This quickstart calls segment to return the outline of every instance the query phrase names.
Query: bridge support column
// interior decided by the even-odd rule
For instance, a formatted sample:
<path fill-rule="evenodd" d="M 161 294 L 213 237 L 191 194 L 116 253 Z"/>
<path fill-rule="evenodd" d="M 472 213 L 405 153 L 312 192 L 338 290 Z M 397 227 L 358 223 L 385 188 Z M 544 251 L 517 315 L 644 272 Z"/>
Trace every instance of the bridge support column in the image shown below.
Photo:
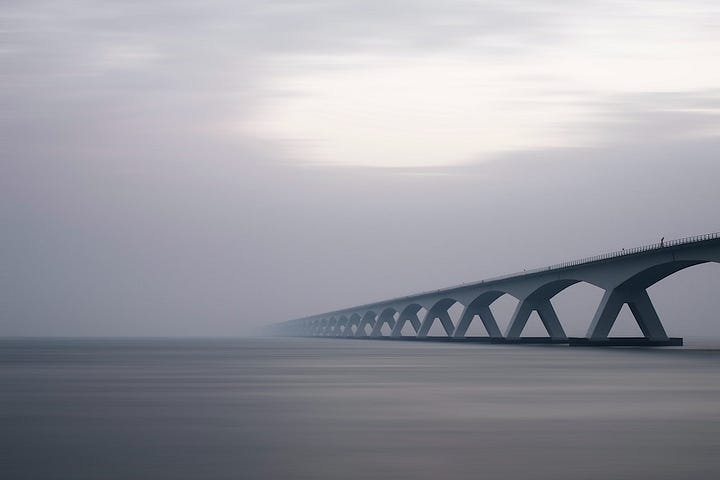
<path fill-rule="evenodd" d="M 641 330 L 646 338 L 650 340 L 668 340 L 667 335 L 649 296 L 644 288 L 632 289 L 617 287 L 606 291 L 589 328 L 586 337 L 592 340 L 603 340 L 607 339 L 611 329 L 615 322 L 623 305 L 627 303 Z"/>
<path fill-rule="evenodd" d="M 439 318 L 448 337 L 452 337 L 455 327 L 446 308 L 438 310 L 432 309 L 427 312 L 424 320 L 417 333 L 417 337 L 422 338 L 426 337 L 435 320 Z"/>
<path fill-rule="evenodd" d="M 376 316 L 374 312 L 369 312 L 364 315 L 360 321 L 355 334 L 355 337 L 366 337 L 367 333 L 365 329 L 368 324 L 373 330 L 376 322 Z"/>
<path fill-rule="evenodd" d="M 341 328 L 341 321 L 339 318 L 336 323 L 332 326 L 329 332 L 329 336 L 333 337 L 337 337 L 339 332 Z"/>
<path fill-rule="evenodd" d="M 354 337 L 360 322 L 360 318 L 358 314 L 353 314 L 348 320 L 345 328 L 341 335 L 344 337 Z M 356 329 L 354 332 L 352 328 L 354 325 Z"/>
<path fill-rule="evenodd" d="M 337 323 L 337 321 L 335 318 L 331 318 L 328 322 L 323 332 L 323 336 L 333 336 L 333 331 Z"/>
<path fill-rule="evenodd" d="M 409 312 L 405 311 L 401 312 L 399 318 L 392 331 L 391 336 L 394 337 L 402 337 L 402 329 L 406 321 L 410 321 L 415 331 L 418 333 L 421 327 L 421 323 L 419 319 L 417 314 L 418 309 L 413 312 Z"/>
<path fill-rule="evenodd" d="M 554 309 L 549 299 L 525 299 L 518 304 L 507 330 L 505 337 L 508 339 L 519 339 L 522 332 L 529 318 L 533 311 L 537 312 L 551 339 L 566 340 L 567 337 Z"/>
<path fill-rule="evenodd" d="M 394 317 L 396 312 L 392 310 L 385 310 L 380 314 L 376 320 L 372 331 L 370 337 L 379 337 L 383 336 L 381 330 L 383 326 L 386 322 L 391 330 L 395 328 L 396 324 Z"/>
<path fill-rule="evenodd" d="M 454 332 L 453 337 L 458 338 L 464 338 L 473 318 L 478 315 L 488 333 L 491 338 L 502 338 L 502 334 L 499 328 L 492 312 L 487 303 L 482 305 L 474 306 L 471 305 L 466 308 Z"/>

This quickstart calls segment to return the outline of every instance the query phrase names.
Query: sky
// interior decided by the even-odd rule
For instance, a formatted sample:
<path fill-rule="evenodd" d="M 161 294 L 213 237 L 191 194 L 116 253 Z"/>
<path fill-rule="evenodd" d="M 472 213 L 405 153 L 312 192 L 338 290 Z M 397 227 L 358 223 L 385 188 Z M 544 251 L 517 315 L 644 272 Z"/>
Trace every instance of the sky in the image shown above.
<path fill-rule="evenodd" d="M 250 334 L 262 325 L 367 302 L 480 279 L 670 238 L 720 231 L 720 4 L 715 1 L 398 1 L 233 1 L 3 0 L 0 11 L 0 336 L 222 336 Z M 650 293 L 671 335 L 720 336 L 720 266 L 713 264 L 685 270 L 651 288 Z M 556 298 L 561 319 L 583 334 L 599 298 L 593 287 L 579 284 Z"/>

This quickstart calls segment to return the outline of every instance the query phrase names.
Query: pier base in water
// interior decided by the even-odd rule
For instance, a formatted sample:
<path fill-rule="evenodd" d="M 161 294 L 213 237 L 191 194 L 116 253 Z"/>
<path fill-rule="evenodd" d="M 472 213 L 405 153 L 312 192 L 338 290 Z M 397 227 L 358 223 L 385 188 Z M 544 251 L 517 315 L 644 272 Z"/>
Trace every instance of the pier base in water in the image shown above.
<path fill-rule="evenodd" d="M 569 346 L 646 346 L 650 347 L 665 346 L 683 346 L 683 338 L 679 337 L 672 337 L 665 340 L 653 340 L 642 337 L 617 337 L 601 340 L 594 340 L 586 338 L 569 338 Z"/>
<path fill-rule="evenodd" d="M 594 340 L 582 337 L 572 337 L 565 339 L 555 339 L 548 337 L 524 337 L 512 339 L 485 337 L 468 337 L 460 338 L 440 336 L 417 337 L 407 336 L 381 336 L 375 337 L 366 336 L 362 337 L 309 337 L 313 338 L 337 338 L 363 340 L 374 340 L 420 342 L 463 343 L 502 344 L 533 344 L 540 345 L 547 344 L 594 347 L 649 347 L 672 346 L 683 346 L 683 337 L 672 337 L 665 340 L 651 340 L 644 337 L 618 337 L 599 340 Z"/>

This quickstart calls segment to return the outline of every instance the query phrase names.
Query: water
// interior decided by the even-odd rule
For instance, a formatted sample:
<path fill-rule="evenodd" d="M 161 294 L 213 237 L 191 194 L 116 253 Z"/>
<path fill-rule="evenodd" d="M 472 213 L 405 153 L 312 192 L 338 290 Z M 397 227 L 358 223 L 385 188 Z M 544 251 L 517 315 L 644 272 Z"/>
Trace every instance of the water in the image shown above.
<path fill-rule="evenodd" d="M 319 339 L 258 339 L 248 340 L 0 340 L 0 476 L 4 479 L 449 479 L 479 478 L 522 479 L 720 478 L 720 349 L 611 349 L 517 346 L 459 345 Z"/>

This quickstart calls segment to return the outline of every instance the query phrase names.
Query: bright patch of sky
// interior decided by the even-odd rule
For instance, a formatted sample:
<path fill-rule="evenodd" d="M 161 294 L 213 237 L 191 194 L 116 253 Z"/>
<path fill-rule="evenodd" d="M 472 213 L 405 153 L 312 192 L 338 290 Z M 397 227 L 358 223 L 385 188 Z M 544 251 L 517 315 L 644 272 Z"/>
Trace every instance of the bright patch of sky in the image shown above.
<path fill-rule="evenodd" d="M 375 48 L 372 55 L 343 53 L 315 56 L 304 53 L 274 58 L 276 73 L 266 85 L 270 92 L 253 115 L 238 126 L 254 135 L 285 142 L 297 157 L 305 162 L 384 167 L 427 167 L 449 165 L 483 159 L 501 152 L 597 144 L 607 140 L 603 121 L 623 95 L 648 93 L 709 92 L 720 86 L 720 19 L 718 7 L 710 3 L 629 2 L 604 8 L 566 5 L 565 17 L 559 7 L 542 11 L 544 16 L 555 15 L 552 35 L 537 27 L 541 41 L 524 43 L 528 33 L 513 29 L 503 34 L 480 31 L 451 48 L 379 53 Z M 659 111 L 683 106 L 650 105 Z"/>
<path fill-rule="evenodd" d="M 704 105 L 700 98 L 717 99 L 720 83 L 720 3 L 712 1 L 533 1 L 393 0 L 357 2 L 353 0 L 283 1 L 160 1 L 149 4 L 111 1 L 9 1 L 0 6 L 0 30 L 2 34 L 3 84 L 0 94 L 6 117 L 21 134 L 38 129 L 42 118 L 51 130 L 64 129 L 59 138 L 68 139 L 73 130 L 82 138 L 91 130 L 98 144 L 123 143 L 133 132 L 181 132 L 202 142 L 227 141 L 242 144 L 259 141 L 297 163 L 384 167 L 442 167 L 486 159 L 502 153 L 562 147 L 585 147 L 612 142 L 618 130 L 607 127 L 622 121 L 632 95 L 669 94 L 676 98 L 693 98 L 693 105 L 665 105 L 661 96 L 641 106 L 632 105 L 634 115 L 693 110 L 717 117 L 717 103 Z M 718 129 L 708 121 L 694 131 L 713 135 Z"/>

